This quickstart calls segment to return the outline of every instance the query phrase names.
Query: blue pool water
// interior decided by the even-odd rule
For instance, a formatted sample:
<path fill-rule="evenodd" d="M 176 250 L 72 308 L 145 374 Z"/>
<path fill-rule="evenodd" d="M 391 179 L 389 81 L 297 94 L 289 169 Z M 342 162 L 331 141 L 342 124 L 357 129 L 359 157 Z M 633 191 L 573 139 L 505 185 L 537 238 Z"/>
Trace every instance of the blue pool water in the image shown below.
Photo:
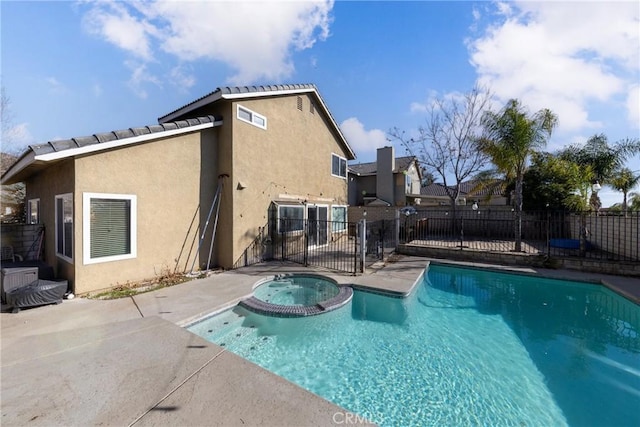
<path fill-rule="evenodd" d="M 638 426 L 640 422 L 640 307 L 601 286 L 446 266 L 431 265 L 424 279 L 407 299 L 399 299 L 357 291 L 349 304 L 333 312 L 306 318 L 274 318 L 255 314 L 238 307 L 190 326 L 189 330 L 347 409 L 384 426 L 430 425 L 599 426 Z"/>

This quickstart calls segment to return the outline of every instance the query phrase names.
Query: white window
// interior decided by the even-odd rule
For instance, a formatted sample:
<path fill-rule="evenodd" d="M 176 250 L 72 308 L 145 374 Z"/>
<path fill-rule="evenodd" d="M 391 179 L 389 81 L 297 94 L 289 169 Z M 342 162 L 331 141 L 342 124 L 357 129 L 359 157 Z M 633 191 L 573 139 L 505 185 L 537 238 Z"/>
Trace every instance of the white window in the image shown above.
<path fill-rule="evenodd" d="M 56 242 L 56 254 L 60 257 L 70 262 L 73 262 L 73 195 L 70 193 L 67 194 L 57 195 L 55 197 L 55 222 L 56 230 L 55 234 Z"/>
<path fill-rule="evenodd" d="M 137 197 L 132 195 L 89 193 L 83 193 L 83 256 L 84 264 L 90 264 L 135 258 L 137 254 Z"/>
<path fill-rule="evenodd" d="M 346 179 L 347 173 L 347 163 L 346 159 L 335 154 L 332 154 L 332 175 L 344 178 Z"/>
<path fill-rule="evenodd" d="M 278 205 L 278 232 L 283 233 L 285 232 L 300 231 L 304 229 L 304 206 L 300 205 Z"/>
<path fill-rule="evenodd" d="M 237 116 L 239 120 L 252 124 L 263 129 L 267 129 L 267 118 L 245 107 L 238 105 L 237 108 Z"/>
<path fill-rule="evenodd" d="M 405 194 L 412 194 L 412 179 L 408 172 L 405 171 Z"/>
<path fill-rule="evenodd" d="M 27 207 L 27 220 L 28 224 L 39 224 L 40 222 L 39 210 L 40 204 L 40 199 L 29 199 Z"/>
<path fill-rule="evenodd" d="M 333 206 L 331 211 L 332 229 L 333 232 L 337 232 L 346 230 L 347 226 L 346 222 L 347 222 L 347 206 Z"/>

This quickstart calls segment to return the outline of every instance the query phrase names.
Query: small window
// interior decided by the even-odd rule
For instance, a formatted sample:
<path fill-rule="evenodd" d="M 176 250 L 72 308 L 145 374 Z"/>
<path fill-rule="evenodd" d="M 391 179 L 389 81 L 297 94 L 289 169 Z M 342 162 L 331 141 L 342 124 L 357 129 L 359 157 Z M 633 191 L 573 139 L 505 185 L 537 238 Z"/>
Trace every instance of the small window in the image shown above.
<path fill-rule="evenodd" d="M 296 231 L 300 231 L 304 229 L 304 206 L 278 205 L 278 231 L 281 233 Z"/>
<path fill-rule="evenodd" d="M 405 171 L 405 193 L 408 194 L 412 194 L 412 180 L 411 176 L 407 173 Z"/>
<path fill-rule="evenodd" d="M 28 201 L 27 212 L 27 222 L 30 224 L 39 224 L 40 222 L 39 209 L 40 211 L 40 199 L 31 199 Z"/>
<path fill-rule="evenodd" d="M 83 193 L 83 242 L 84 264 L 88 264 L 136 258 L 136 225 L 137 197 L 132 195 Z"/>
<path fill-rule="evenodd" d="M 347 229 L 347 208 L 344 206 L 333 206 L 331 211 L 332 227 L 332 231 L 335 232 L 343 231 Z"/>
<path fill-rule="evenodd" d="M 339 156 L 335 154 L 332 154 L 332 175 L 344 178 L 346 179 L 347 173 L 347 163 L 346 159 Z"/>
<path fill-rule="evenodd" d="M 297 109 L 301 111 L 303 110 L 303 102 L 302 97 L 298 96 L 297 99 Z"/>
<path fill-rule="evenodd" d="M 252 124 L 263 129 L 267 129 L 267 119 L 263 116 L 248 109 L 239 105 L 237 107 L 237 116 L 239 120 Z"/>
<path fill-rule="evenodd" d="M 315 105 L 312 100 L 310 103 L 310 112 L 311 114 L 315 114 Z"/>
<path fill-rule="evenodd" d="M 62 258 L 71 262 L 73 259 L 73 195 L 70 193 L 66 194 L 55 196 L 55 217 L 56 231 L 55 235 L 56 239 L 56 254 Z"/>

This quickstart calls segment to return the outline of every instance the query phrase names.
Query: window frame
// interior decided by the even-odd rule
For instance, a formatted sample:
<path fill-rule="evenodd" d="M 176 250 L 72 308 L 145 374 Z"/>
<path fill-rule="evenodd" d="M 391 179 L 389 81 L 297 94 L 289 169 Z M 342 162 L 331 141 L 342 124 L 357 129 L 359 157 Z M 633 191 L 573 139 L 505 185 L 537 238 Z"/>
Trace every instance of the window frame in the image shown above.
<path fill-rule="evenodd" d="M 332 153 L 331 162 L 331 175 L 340 178 L 347 180 L 347 168 L 348 170 L 347 162 L 346 158 L 334 153 Z M 334 158 L 338 158 L 338 174 L 334 174 Z M 344 164 L 344 176 L 340 175 L 341 169 L 341 165 Z"/>
<path fill-rule="evenodd" d="M 96 193 L 85 192 L 83 195 L 83 263 L 86 265 L 132 259 L 137 258 L 137 196 L 132 194 Z M 103 257 L 91 258 L 91 200 L 93 199 L 129 200 L 130 204 L 130 214 L 129 218 L 130 224 L 129 232 L 130 244 L 130 251 L 128 254 L 105 256 Z"/>
<path fill-rule="evenodd" d="M 239 104 L 237 104 L 237 114 L 236 116 L 238 120 L 251 124 L 259 128 L 266 130 L 267 128 L 267 118 L 261 114 L 257 113 L 250 109 Z M 242 111 L 250 115 L 251 119 L 249 120 L 243 117 L 241 117 L 240 112 Z M 256 122 L 256 119 L 261 120 L 263 123 Z"/>
<path fill-rule="evenodd" d="M 346 205 L 331 205 L 331 233 L 337 233 L 346 232 L 348 228 L 347 225 L 348 213 L 348 209 Z M 344 210 L 344 221 L 336 221 L 334 218 L 334 209 L 340 209 Z M 344 227 L 340 229 L 336 229 L 336 225 Z"/>
<path fill-rule="evenodd" d="M 74 222 L 73 193 L 64 193 L 62 194 L 55 195 L 54 203 L 55 219 L 55 250 L 56 256 L 70 263 L 73 263 L 74 239 Z M 67 244 L 64 231 L 64 226 L 65 222 L 63 222 L 63 232 L 61 237 L 59 234 L 59 228 L 60 222 L 58 206 L 58 200 L 62 200 L 62 210 L 64 216 L 65 206 L 65 202 L 71 202 L 71 234 L 70 248 L 71 256 L 66 255 Z M 62 253 L 58 252 L 60 241 L 62 237 Z"/>
<path fill-rule="evenodd" d="M 304 232 L 304 224 L 306 217 L 306 210 L 305 205 L 299 204 L 277 204 L 277 232 L 280 234 L 288 233 L 286 234 L 300 233 Z M 281 208 L 294 208 L 302 210 L 302 218 L 299 219 L 301 225 L 300 229 L 285 230 L 281 230 L 280 222 L 283 217 L 281 215 Z"/>
<path fill-rule="evenodd" d="M 32 198 L 34 199 L 29 199 L 27 202 L 27 223 L 30 224 L 40 224 L 40 198 Z M 36 209 L 36 219 L 34 222 L 32 219 L 33 214 L 32 203 L 35 203 Z"/>

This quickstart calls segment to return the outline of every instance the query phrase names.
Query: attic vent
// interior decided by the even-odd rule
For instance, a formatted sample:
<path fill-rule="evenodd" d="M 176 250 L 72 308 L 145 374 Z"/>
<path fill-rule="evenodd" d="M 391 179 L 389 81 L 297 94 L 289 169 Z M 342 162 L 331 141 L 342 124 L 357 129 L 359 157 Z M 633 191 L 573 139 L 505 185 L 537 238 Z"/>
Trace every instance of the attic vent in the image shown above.
<path fill-rule="evenodd" d="M 301 111 L 302 111 L 302 99 L 299 95 L 297 98 L 297 109 Z"/>

